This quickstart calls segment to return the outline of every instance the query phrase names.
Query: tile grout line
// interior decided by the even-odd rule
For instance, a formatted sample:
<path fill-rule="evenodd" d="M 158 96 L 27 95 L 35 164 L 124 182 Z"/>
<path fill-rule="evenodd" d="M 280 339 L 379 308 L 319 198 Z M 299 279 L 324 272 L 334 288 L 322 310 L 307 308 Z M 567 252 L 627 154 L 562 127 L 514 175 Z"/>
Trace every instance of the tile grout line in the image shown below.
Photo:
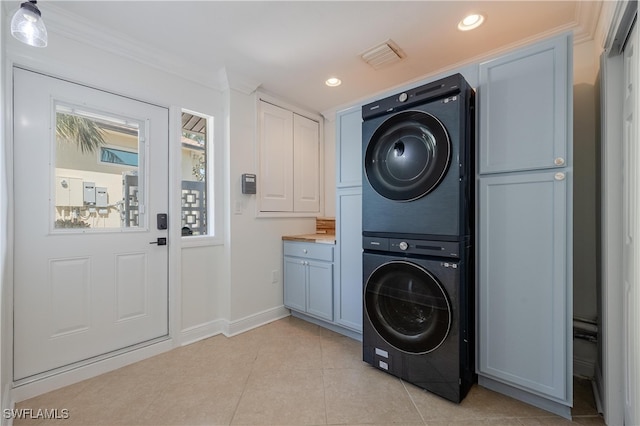
<path fill-rule="evenodd" d="M 326 395 L 326 387 L 325 380 L 324 372 L 325 374 L 324 359 L 324 352 L 323 339 L 321 335 L 318 337 L 320 348 L 320 362 L 321 374 L 323 389 L 323 394 L 325 418 L 325 424 L 328 425 L 328 411 Z"/>
<path fill-rule="evenodd" d="M 424 425 L 428 425 L 422 413 L 415 402 L 414 398 L 411 395 L 407 388 L 404 380 L 400 379 L 400 381 L 406 393 L 420 417 Z"/>
<path fill-rule="evenodd" d="M 248 386 L 249 381 L 255 369 L 255 364 L 259 354 L 259 345 L 255 353 L 251 367 L 251 370 L 247 376 L 244 383 L 242 391 L 236 403 L 230 420 L 229 425 L 232 425 L 238 410 L 241 401 L 244 396 Z"/>

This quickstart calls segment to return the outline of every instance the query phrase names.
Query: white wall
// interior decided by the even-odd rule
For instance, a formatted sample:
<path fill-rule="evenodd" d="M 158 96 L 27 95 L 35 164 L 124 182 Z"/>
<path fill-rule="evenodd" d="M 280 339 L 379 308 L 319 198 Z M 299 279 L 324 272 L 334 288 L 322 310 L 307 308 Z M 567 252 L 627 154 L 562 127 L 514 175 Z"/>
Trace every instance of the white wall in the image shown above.
<path fill-rule="evenodd" d="M 230 332 L 259 324 L 262 318 L 272 319 L 286 313 L 283 308 L 282 261 L 282 236 L 314 232 L 316 221 L 312 218 L 275 218 L 257 217 L 256 195 L 246 195 L 241 193 L 241 174 L 246 173 L 255 173 L 260 180 L 260 174 L 258 168 L 256 136 L 257 119 L 256 114 L 257 102 L 255 92 L 249 93 L 231 87 L 228 92 L 229 100 L 229 134 L 226 148 L 229 152 L 229 236 L 230 276 L 228 293 L 230 300 L 229 318 L 231 327 Z M 277 271 L 278 283 L 272 283 L 272 271 Z"/>
<path fill-rule="evenodd" d="M 596 321 L 598 313 L 599 287 L 598 255 L 597 242 L 599 196 L 597 167 L 599 154 L 599 142 L 598 125 L 599 105 L 597 105 L 597 82 L 599 65 L 595 40 L 574 45 L 574 121 L 573 125 L 574 137 L 574 222 L 573 309 L 573 317 Z M 598 353 L 596 345 L 580 339 L 574 339 L 574 374 L 579 376 L 594 377 Z"/>
<path fill-rule="evenodd" d="M 222 245 L 207 246 L 183 247 L 181 253 L 181 319 L 182 345 L 205 336 L 220 332 L 221 326 L 216 322 L 223 317 L 219 306 L 220 288 L 225 285 L 224 276 L 225 253 Z"/>
<path fill-rule="evenodd" d="M 596 215 L 597 171 L 596 166 L 598 150 L 597 141 L 598 137 L 597 124 L 599 111 L 596 104 L 596 83 L 599 65 L 594 41 L 589 41 L 574 46 L 574 260 L 574 316 L 593 320 L 597 317 L 596 266 Z"/>

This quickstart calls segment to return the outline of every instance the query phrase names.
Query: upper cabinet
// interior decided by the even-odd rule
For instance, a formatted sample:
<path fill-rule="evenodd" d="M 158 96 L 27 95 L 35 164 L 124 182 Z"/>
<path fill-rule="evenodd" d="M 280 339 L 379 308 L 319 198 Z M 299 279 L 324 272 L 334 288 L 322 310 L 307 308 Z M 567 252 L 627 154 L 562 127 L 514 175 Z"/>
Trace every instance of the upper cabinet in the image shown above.
<path fill-rule="evenodd" d="M 336 187 L 359 186 L 362 184 L 362 116 L 361 107 L 357 106 L 338 113 L 336 119 L 337 136 L 336 145 L 337 150 L 336 167 L 337 170 L 336 181 Z"/>
<path fill-rule="evenodd" d="M 319 122 L 273 104 L 260 100 L 258 105 L 259 135 L 259 156 L 260 172 L 258 178 L 260 204 L 259 208 L 261 212 L 313 213 L 320 213 L 321 203 L 321 169 L 322 161 L 320 145 L 320 126 Z"/>
<path fill-rule="evenodd" d="M 293 169 L 293 188 L 294 192 L 293 207 L 293 211 L 298 212 L 320 212 L 320 167 L 321 161 L 320 154 L 319 131 L 319 123 L 315 121 L 294 113 L 293 116 L 293 154 L 294 158 Z"/>
<path fill-rule="evenodd" d="M 479 149 L 479 173 L 484 174 L 563 167 L 567 161 L 567 132 L 572 120 L 567 88 L 572 82 L 571 66 L 568 60 L 571 40 L 566 37 L 559 37 L 519 50 L 514 53 L 480 64 L 479 108 L 480 114 L 479 130 L 481 143 Z"/>

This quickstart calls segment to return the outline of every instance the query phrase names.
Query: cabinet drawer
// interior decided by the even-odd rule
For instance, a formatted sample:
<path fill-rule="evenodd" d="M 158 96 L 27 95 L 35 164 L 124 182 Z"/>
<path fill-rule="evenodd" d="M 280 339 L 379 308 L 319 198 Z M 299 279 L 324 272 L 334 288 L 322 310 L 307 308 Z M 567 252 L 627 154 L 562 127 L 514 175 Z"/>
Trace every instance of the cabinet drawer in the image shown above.
<path fill-rule="evenodd" d="M 284 242 L 284 256 L 294 256 L 309 259 L 313 259 L 327 261 L 333 261 L 333 245 L 318 243 L 288 242 Z"/>

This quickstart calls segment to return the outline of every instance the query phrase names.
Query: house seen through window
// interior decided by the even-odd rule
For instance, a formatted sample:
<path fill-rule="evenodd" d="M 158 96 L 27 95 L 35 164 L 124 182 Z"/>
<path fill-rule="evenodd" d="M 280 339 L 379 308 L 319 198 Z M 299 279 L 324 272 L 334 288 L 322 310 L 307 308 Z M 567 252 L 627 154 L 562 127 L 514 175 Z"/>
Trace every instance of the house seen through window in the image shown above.
<path fill-rule="evenodd" d="M 132 228 L 144 226 L 144 214 L 139 214 L 139 206 L 144 199 L 145 189 L 143 180 L 144 172 L 144 125 L 138 121 L 82 108 L 78 106 L 58 103 L 56 107 L 55 190 L 52 198 L 54 211 L 53 228 L 72 233 L 74 228 L 81 233 L 94 230 Z M 202 115 L 187 111 L 182 111 L 181 153 L 181 227 L 183 236 L 213 236 L 214 232 L 211 196 L 212 184 L 212 117 Z"/>
<path fill-rule="evenodd" d="M 212 133 L 211 118 L 191 112 L 182 111 L 181 162 L 181 214 L 182 236 L 213 235 L 212 216 L 210 209 L 208 193 L 211 183 L 209 166 L 211 162 L 210 155 L 211 151 L 210 146 Z"/>
<path fill-rule="evenodd" d="M 53 202 L 53 229 L 62 232 L 87 232 L 141 227 L 145 224 L 144 215 L 139 208 L 144 199 L 145 187 L 143 180 L 138 177 L 144 175 L 144 150 L 143 145 L 145 129 L 141 121 L 87 108 L 82 106 L 57 102 L 55 106 L 56 116 L 55 141 L 55 187 L 51 198 Z"/>

